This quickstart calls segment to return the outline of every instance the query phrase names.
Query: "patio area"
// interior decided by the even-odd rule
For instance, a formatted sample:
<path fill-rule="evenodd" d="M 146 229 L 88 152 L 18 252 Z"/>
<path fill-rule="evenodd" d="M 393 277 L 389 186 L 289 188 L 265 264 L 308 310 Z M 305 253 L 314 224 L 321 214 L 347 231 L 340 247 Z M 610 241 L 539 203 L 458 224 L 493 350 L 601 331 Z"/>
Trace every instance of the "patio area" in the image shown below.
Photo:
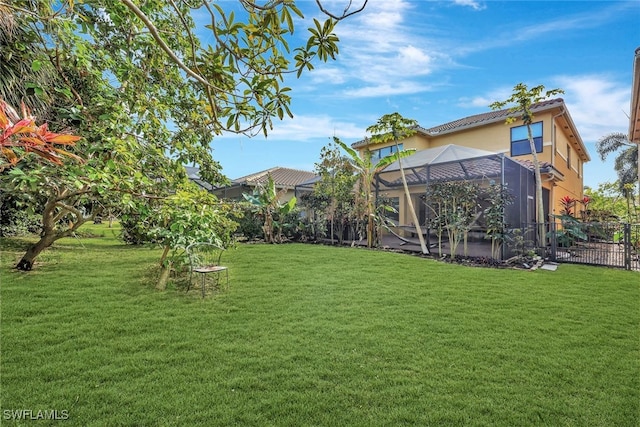
<path fill-rule="evenodd" d="M 417 237 L 402 239 L 391 234 L 386 233 L 382 238 L 379 248 L 384 249 L 402 251 L 410 253 L 421 254 L 421 247 Z M 486 240 L 479 237 L 473 237 L 468 240 L 467 247 L 467 257 L 490 257 L 491 253 L 491 244 L 490 240 Z M 432 235 L 428 241 L 428 245 L 431 256 L 437 257 L 439 253 L 437 238 Z M 451 248 L 450 243 L 445 239 L 443 239 L 442 246 L 442 253 L 450 256 Z M 456 251 L 458 255 L 463 255 L 464 247 L 461 241 Z M 359 246 L 366 246 L 366 240 L 356 241 L 355 244 Z M 345 244 L 351 244 L 351 242 L 345 241 Z"/>

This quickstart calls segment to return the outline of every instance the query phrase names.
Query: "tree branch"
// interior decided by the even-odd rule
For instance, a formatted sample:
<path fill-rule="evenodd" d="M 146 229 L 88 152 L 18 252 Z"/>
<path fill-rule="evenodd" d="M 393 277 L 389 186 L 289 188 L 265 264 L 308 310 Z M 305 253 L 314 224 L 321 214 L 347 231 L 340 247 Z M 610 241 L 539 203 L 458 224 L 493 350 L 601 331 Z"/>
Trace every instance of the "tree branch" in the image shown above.
<path fill-rule="evenodd" d="M 164 41 L 159 34 L 158 30 L 148 17 L 130 0 L 122 0 L 122 3 L 130 9 L 145 25 L 162 50 L 164 50 L 171 59 L 188 75 L 204 85 L 215 88 L 211 83 L 183 63 L 168 45 Z"/>
<path fill-rule="evenodd" d="M 352 5 L 352 0 L 349 0 L 349 4 L 344 10 L 341 16 L 336 15 L 328 11 L 322 4 L 322 0 L 316 0 L 316 4 L 317 4 L 320 10 L 328 16 L 338 21 L 339 21 L 353 15 L 358 13 L 365 9 L 365 8 L 369 0 L 363 0 L 363 3 L 361 7 L 357 9 L 350 12 L 349 11 Z"/>

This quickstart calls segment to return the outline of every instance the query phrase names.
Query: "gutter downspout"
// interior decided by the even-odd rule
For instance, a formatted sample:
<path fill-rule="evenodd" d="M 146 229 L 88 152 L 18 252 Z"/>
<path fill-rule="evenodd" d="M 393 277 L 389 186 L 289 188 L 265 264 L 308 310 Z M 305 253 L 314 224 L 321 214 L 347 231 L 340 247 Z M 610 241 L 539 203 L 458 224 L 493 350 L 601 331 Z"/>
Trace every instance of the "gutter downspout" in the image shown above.
<path fill-rule="evenodd" d="M 552 149 L 551 164 L 555 169 L 555 165 L 556 143 L 556 118 L 561 116 L 565 114 L 565 110 L 564 106 L 562 107 L 561 108 L 561 112 L 553 116 L 552 117 L 552 130 L 551 128 Z"/>
<path fill-rule="evenodd" d="M 551 168 L 552 171 L 555 170 L 556 142 L 557 135 L 556 128 L 556 118 L 561 116 L 565 114 L 565 107 L 562 105 L 561 110 L 558 114 L 552 116 L 552 127 L 551 131 L 552 139 Z M 556 196 L 555 193 L 555 185 L 551 185 L 549 196 L 549 214 L 555 213 L 555 205 L 554 201 Z M 546 181 L 552 181 L 555 177 L 552 172 L 551 177 Z M 551 221 L 551 218 L 548 219 Z M 581 192 L 583 191 L 581 188 Z"/>

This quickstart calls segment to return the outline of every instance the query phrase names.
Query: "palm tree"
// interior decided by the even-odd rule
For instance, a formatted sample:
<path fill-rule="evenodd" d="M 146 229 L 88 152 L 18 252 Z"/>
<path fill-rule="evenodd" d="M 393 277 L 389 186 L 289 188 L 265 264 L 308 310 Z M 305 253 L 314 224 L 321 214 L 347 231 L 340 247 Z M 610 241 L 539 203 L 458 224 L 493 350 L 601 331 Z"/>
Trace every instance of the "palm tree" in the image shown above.
<path fill-rule="evenodd" d="M 408 150 L 398 151 L 381 159 L 374 165 L 370 156 L 366 154 L 363 158 L 354 150 L 343 142 L 338 138 L 334 137 L 334 142 L 338 145 L 348 154 L 350 163 L 359 179 L 357 183 L 357 191 L 361 192 L 364 198 L 364 214 L 367 219 L 367 247 L 374 247 L 375 215 L 376 209 L 374 196 L 372 187 L 376 174 L 392 163 L 402 158 L 412 154 L 414 150 Z"/>
<path fill-rule="evenodd" d="M 251 204 L 255 212 L 262 217 L 264 221 L 263 230 L 266 243 L 280 243 L 282 239 L 281 231 L 282 225 L 281 221 L 282 217 L 292 211 L 295 207 L 297 198 L 293 197 L 286 203 L 281 202 L 281 198 L 286 194 L 287 190 L 285 188 L 278 190 L 270 174 L 269 175 L 266 183 L 257 185 L 252 195 L 243 192 L 243 197 Z"/>
<path fill-rule="evenodd" d="M 510 104 L 516 104 L 509 108 L 509 112 L 517 115 L 510 115 L 506 120 L 507 124 L 515 122 L 519 117 L 526 126 L 534 170 L 536 189 L 536 220 L 538 227 L 538 239 L 539 245 L 543 245 L 545 237 L 545 229 L 544 225 L 545 221 L 543 203 L 542 181 L 540 170 L 540 165 L 531 128 L 534 116 L 531 110 L 532 105 L 542 101 L 554 95 L 564 93 L 562 89 L 555 89 L 544 92 L 544 86 L 540 85 L 529 89 L 525 83 L 520 83 L 514 86 L 513 93 L 507 100 L 494 102 L 489 106 L 494 110 L 499 110 Z"/>
<path fill-rule="evenodd" d="M 610 153 L 618 152 L 615 160 L 614 169 L 617 171 L 619 188 L 622 194 L 625 194 L 625 188 L 628 188 L 627 184 L 634 186 L 638 183 L 638 144 L 631 143 L 626 134 L 619 132 L 614 132 L 599 139 L 596 145 L 596 149 L 602 161 L 604 161 Z"/>
<path fill-rule="evenodd" d="M 399 137 L 405 138 L 416 132 L 414 130 L 418 123 L 415 120 L 403 118 L 398 112 L 382 116 L 375 125 L 370 126 L 367 131 L 372 133 L 372 142 L 377 143 L 383 143 L 393 139 L 397 153 L 400 151 L 398 141 Z M 398 164 L 400 171 L 404 191 L 411 217 L 416 229 L 416 233 L 420 242 L 422 253 L 427 255 L 428 251 L 422 232 L 420 222 L 416 214 L 408 186 L 403 166 L 400 158 L 398 158 Z"/>
<path fill-rule="evenodd" d="M 44 121 L 51 121 L 50 110 L 51 100 L 47 88 L 51 87 L 51 83 L 58 81 L 57 75 L 53 69 L 46 54 L 38 43 L 38 36 L 24 18 L 5 5 L 0 5 L 0 98 L 18 109 L 23 101 L 30 111 Z"/>

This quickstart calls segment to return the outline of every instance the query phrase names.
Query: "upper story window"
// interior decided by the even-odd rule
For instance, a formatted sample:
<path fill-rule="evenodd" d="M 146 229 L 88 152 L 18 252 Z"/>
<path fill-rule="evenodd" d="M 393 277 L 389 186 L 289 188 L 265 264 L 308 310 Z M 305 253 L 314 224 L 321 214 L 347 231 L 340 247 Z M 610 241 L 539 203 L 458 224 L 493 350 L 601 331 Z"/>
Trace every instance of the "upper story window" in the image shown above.
<path fill-rule="evenodd" d="M 520 126 L 511 128 L 511 156 L 531 154 L 530 144 L 528 138 L 527 125 Z M 542 140 L 543 134 L 543 122 L 537 122 L 530 125 L 537 153 L 541 153 L 543 150 Z"/>
<path fill-rule="evenodd" d="M 396 152 L 396 145 L 392 145 L 390 146 L 370 151 L 371 155 L 371 159 L 374 163 L 387 156 Z M 398 143 L 399 150 L 402 151 L 403 149 L 403 145 L 401 142 L 399 145 Z"/>

